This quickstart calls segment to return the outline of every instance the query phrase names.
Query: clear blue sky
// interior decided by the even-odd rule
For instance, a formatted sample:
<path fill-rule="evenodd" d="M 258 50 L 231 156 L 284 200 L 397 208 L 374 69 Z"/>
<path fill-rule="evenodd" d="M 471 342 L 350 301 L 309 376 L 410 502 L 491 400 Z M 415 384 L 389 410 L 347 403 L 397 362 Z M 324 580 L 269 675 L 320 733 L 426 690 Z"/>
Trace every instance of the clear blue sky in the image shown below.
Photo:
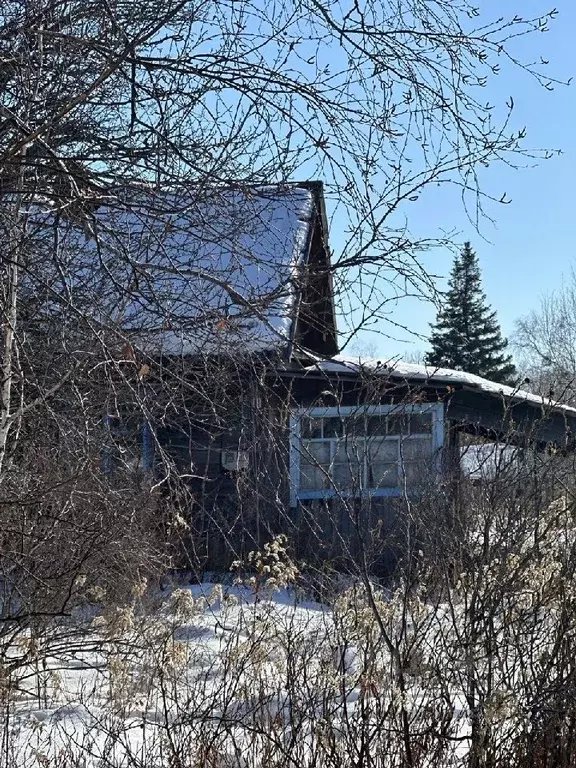
<path fill-rule="evenodd" d="M 483 221 L 480 236 L 471 225 L 457 203 L 432 190 L 426 195 L 426 204 L 405 212 L 409 226 L 414 234 L 425 237 L 441 236 L 442 231 L 458 230 L 457 241 L 470 240 L 479 257 L 483 273 L 484 287 L 488 300 L 497 311 L 504 333 L 511 335 L 516 318 L 537 306 L 543 293 L 559 287 L 564 276 L 569 276 L 575 257 L 576 196 L 574 189 L 576 177 L 576 0 L 555 0 L 559 13 L 549 32 L 524 39 L 515 49 L 526 58 L 550 60 L 549 74 L 565 80 L 575 75 L 575 82 L 569 87 L 557 86 L 549 93 L 520 72 L 502 75 L 486 94 L 487 100 L 504 102 L 512 93 L 515 102 L 514 116 L 515 126 L 527 125 L 527 146 L 562 150 L 562 155 L 540 163 L 535 167 L 518 170 L 494 166 L 487 171 L 486 180 L 493 192 L 505 193 L 512 202 L 505 206 L 494 206 L 489 210 L 496 222 Z M 407 334 L 399 334 L 396 340 L 370 332 L 360 334 L 358 343 L 381 357 L 401 356 L 427 347 L 425 340 L 413 339 Z M 435 314 L 434 306 L 415 300 L 403 300 L 395 309 L 394 320 L 420 334 L 427 335 Z M 492 17 L 515 12 L 527 16 L 551 10 L 554 5 L 538 0 L 477 0 L 480 8 Z M 435 274 L 448 275 L 452 261 L 452 253 L 436 253 L 429 266 Z"/>

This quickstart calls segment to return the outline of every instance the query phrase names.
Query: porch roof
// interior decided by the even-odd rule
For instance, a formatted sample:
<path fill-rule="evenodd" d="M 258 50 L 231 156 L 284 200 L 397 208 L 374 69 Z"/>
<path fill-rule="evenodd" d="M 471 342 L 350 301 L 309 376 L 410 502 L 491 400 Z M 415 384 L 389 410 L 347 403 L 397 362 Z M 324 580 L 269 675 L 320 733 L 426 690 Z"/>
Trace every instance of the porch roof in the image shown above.
<path fill-rule="evenodd" d="M 516 388 L 496 383 L 467 372 L 408 363 L 397 360 L 384 360 L 340 355 L 333 358 L 322 360 L 318 359 L 307 366 L 305 376 L 321 376 L 346 380 L 370 379 L 376 376 L 389 381 L 393 386 L 393 391 L 406 390 L 408 399 L 415 392 L 419 396 L 424 392 L 441 399 L 445 404 L 446 419 L 465 431 L 509 440 L 516 442 L 528 440 L 540 444 L 553 443 L 565 449 L 574 450 L 576 446 L 576 408 L 562 404 L 548 398 Z"/>
<path fill-rule="evenodd" d="M 435 385 L 456 385 L 460 388 L 481 392 L 515 402 L 525 402 L 571 415 L 576 418 L 576 408 L 562 404 L 548 398 L 514 387 L 504 385 L 464 371 L 409 363 L 398 360 L 383 361 L 373 358 L 351 357 L 340 355 L 331 359 L 316 362 L 312 367 L 322 371 L 334 373 L 351 373 L 357 375 L 363 372 L 373 375 L 379 375 L 408 383 L 415 383 Z"/>

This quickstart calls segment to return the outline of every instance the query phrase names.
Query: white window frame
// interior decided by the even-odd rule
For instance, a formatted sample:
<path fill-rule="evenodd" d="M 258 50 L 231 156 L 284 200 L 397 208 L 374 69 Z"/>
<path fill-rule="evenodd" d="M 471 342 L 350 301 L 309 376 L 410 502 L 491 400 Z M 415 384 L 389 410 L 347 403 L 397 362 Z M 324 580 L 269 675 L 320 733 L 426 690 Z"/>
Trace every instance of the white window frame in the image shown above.
<path fill-rule="evenodd" d="M 432 414 L 432 428 L 431 432 L 432 444 L 433 469 L 436 476 L 440 475 L 442 464 L 441 454 L 444 443 L 444 407 L 442 403 L 424 403 L 422 404 L 387 404 L 375 405 L 298 408 L 292 412 L 290 420 L 290 505 L 295 508 L 300 500 L 309 500 L 336 497 L 356 497 L 360 496 L 377 497 L 397 497 L 405 494 L 404 487 L 385 487 L 374 489 L 364 489 L 359 492 L 351 489 L 350 491 L 331 488 L 320 490 L 300 490 L 300 460 L 303 455 L 301 433 L 302 417 L 310 418 L 347 417 L 357 415 L 365 416 L 427 414 Z"/>

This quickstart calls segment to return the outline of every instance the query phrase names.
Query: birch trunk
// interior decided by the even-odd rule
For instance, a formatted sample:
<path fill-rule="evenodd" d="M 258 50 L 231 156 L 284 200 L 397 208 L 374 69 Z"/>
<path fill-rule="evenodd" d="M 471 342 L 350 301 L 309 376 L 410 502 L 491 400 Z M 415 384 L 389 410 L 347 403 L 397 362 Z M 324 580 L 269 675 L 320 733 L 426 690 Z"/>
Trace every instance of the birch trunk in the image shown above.
<path fill-rule="evenodd" d="M 0 402 L 0 483 L 6 455 L 9 433 L 15 420 L 12 409 L 13 385 L 15 376 L 16 348 L 16 330 L 18 315 L 18 292 L 22 252 L 26 228 L 26 217 L 22 210 L 22 193 L 25 150 L 20 154 L 20 167 L 17 190 L 8 212 L 9 219 L 7 229 L 9 233 L 2 257 L 3 269 L 5 276 L 5 288 L 3 292 L 2 322 L 3 326 Z"/>

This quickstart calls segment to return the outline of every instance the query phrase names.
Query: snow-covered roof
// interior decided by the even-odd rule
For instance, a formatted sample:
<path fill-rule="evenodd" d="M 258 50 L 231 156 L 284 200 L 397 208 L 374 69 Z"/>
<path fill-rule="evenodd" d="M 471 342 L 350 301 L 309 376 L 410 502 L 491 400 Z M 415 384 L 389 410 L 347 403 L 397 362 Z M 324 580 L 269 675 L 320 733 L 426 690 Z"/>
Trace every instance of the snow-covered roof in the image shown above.
<path fill-rule="evenodd" d="M 158 193 L 141 188 L 117 193 L 102 202 L 80 232 L 77 223 L 60 222 L 60 254 L 84 251 L 84 268 L 75 272 L 95 291 L 107 285 L 106 292 L 96 302 L 99 319 L 135 333 L 138 344 L 156 352 L 185 353 L 230 346 L 252 349 L 270 349 L 287 343 L 294 318 L 299 267 L 306 258 L 314 209 L 312 191 L 302 187 L 288 185 L 248 189 L 190 191 Z M 100 273 L 100 284 L 93 273 Z"/>
<path fill-rule="evenodd" d="M 479 376 L 462 371 L 419 364 L 408 363 L 398 360 L 383 361 L 378 359 L 339 355 L 327 360 L 319 360 L 311 367 L 327 373 L 355 373 L 366 372 L 412 382 L 419 382 L 431 384 L 454 385 L 510 399 L 514 401 L 523 401 L 536 404 L 546 408 L 552 408 L 576 415 L 576 408 L 560 404 L 547 398 L 516 388 L 490 381 Z"/>

